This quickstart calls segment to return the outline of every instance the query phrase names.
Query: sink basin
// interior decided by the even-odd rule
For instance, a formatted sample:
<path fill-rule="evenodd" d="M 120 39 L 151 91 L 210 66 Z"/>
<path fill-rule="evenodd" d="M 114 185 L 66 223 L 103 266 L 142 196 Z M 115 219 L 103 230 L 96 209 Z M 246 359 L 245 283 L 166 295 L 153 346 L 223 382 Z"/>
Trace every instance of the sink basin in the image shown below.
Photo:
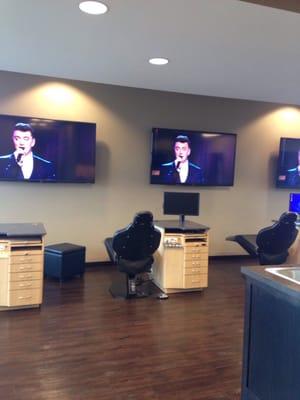
<path fill-rule="evenodd" d="M 265 268 L 265 271 L 269 272 L 273 274 L 281 277 L 288 280 L 300 285 L 300 266 L 294 267 L 277 267 Z"/>

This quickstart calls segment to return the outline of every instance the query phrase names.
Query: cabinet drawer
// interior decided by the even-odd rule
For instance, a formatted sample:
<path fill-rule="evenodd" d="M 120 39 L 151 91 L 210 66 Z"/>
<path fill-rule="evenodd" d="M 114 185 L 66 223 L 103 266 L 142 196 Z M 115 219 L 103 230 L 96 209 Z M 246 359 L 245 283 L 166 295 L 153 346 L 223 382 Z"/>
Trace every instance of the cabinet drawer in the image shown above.
<path fill-rule="evenodd" d="M 11 264 L 15 264 L 36 263 L 42 263 L 43 258 L 41 254 L 32 254 L 31 252 L 26 254 L 24 251 L 24 254 L 20 255 L 15 255 L 14 253 L 11 257 Z"/>
<path fill-rule="evenodd" d="M 185 263 L 185 268 L 197 268 L 199 267 L 207 269 L 208 267 L 208 258 L 204 259 L 197 259 L 187 260 Z"/>
<path fill-rule="evenodd" d="M 14 264 L 10 265 L 10 272 L 14 273 L 21 272 L 41 271 L 42 271 L 42 264 L 40 263 L 34 263 L 32 264 Z"/>
<path fill-rule="evenodd" d="M 29 289 L 36 289 L 41 288 L 41 286 L 42 282 L 39 280 L 34 280 L 30 281 L 11 281 L 9 285 L 10 290 Z"/>
<path fill-rule="evenodd" d="M 42 271 L 34 271 L 32 272 L 22 272 L 10 273 L 9 276 L 10 281 L 17 281 L 36 280 L 42 280 L 43 276 L 42 275 Z"/>
<path fill-rule="evenodd" d="M 41 302 L 41 290 L 39 289 L 27 289 L 23 290 L 14 290 L 9 292 L 9 306 L 18 306 L 36 304 L 40 304 Z"/>
<path fill-rule="evenodd" d="M 203 246 L 197 246 L 193 245 L 195 246 L 189 246 L 191 247 L 186 246 L 185 249 L 185 253 L 189 254 L 190 253 L 203 253 L 207 254 L 208 252 L 208 247 L 207 245 Z"/>
<path fill-rule="evenodd" d="M 208 260 L 208 254 L 206 253 L 185 253 L 184 257 L 185 261 L 204 261 Z"/>
<path fill-rule="evenodd" d="M 204 266 L 198 266 L 200 267 L 186 268 L 185 269 L 184 274 L 187 275 L 192 275 L 207 274 L 208 272 L 208 268 Z"/>
<path fill-rule="evenodd" d="M 201 267 L 195 267 L 191 268 L 185 268 L 184 274 L 187 275 L 198 275 L 202 272 L 203 273 L 206 271 L 203 271 Z"/>
<path fill-rule="evenodd" d="M 208 285 L 208 275 L 206 274 L 201 274 L 197 275 L 185 275 L 185 288 L 200 288 L 207 287 Z"/>

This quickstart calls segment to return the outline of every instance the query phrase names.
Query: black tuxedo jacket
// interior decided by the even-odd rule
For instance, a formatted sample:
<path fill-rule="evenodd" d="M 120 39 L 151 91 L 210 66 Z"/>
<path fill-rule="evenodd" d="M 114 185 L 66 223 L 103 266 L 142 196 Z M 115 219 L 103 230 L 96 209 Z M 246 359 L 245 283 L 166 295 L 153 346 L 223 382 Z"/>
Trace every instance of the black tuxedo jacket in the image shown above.
<path fill-rule="evenodd" d="M 293 187 L 299 187 L 300 185 L 300 178 L 297 166 L 296 168 L 289 169 L 287 172 L 287 178 L 286 182 L 288 186 Z"/>
<path fill-rule="evenodd" d="M 23 180 L 25 179 L 23 175 L 21 167 L 17 163 L 15 159 L 14 154 L 8 154 L 10 155 L 0 156 L 0 176 L 5 179 L 12 180 Z M 54 168 L 53 163 L 40 157 L 33 154 L 33 170 L 29 180 L 55 180 L 55 172 Z"/>
<path fill-rule="evenodd" d="M 176 168 L 175 167 L 175 161 L 161 165 L 161 174 L 160 176 L 162 177 L 163 183 L 172 184 L 201 184 L 204 182 L 204 178 L 202 168 L 190 162 L 189 163 L 187 180 L 183 183 L 180 182 L 180 177 L 178 172 Z"/>

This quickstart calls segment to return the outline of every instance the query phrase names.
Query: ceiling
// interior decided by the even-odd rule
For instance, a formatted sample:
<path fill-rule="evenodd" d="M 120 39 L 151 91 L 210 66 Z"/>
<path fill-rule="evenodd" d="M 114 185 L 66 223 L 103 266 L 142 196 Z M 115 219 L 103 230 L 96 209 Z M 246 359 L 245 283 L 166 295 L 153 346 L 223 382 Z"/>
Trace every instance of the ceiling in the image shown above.
<path fill-rule="evenodd" d="M 79 9 L 77 0 L 0 0 L 0 70 L 11 71 L 134 87 L 203 95 L 267 101 L 300 105 L 300 13 L 263 6 L 252 2 L 231 0 L 104 0 L 110 10 L 106 15 L 93 16 L 82 13 Z M 167 57 L 171 62 L 166 66 L 154 67 L 146 61 L 151 57 Z"/>

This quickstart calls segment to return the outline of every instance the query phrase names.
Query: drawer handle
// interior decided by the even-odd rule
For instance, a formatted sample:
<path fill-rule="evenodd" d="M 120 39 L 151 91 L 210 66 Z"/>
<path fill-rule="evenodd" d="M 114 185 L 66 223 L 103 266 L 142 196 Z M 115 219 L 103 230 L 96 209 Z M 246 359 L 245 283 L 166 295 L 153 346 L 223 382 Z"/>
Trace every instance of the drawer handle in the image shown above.
<path fill-rule="evenodd" d="M 22 266 L 18 269 L 23 270 L 27 270 L 25 269 L 29 270 L 27 269 L 32 269 L 32 266 Z"/>
<path fill-rule="evenodd" d="M 32 286 L 32 283 L 21 283 L 20 282 L 19 287 L 28 287 Z"/>
<path fill-rule="evenodd" d="M 20 275 L 21 278 L 32 278 L 32 275 Z"/>
<path fill-rule="evenodd" d="M 19 296 L 18 298 L 19 300 L 26 299 L 30 299 L 33 297 L 31 296 Z"/>

